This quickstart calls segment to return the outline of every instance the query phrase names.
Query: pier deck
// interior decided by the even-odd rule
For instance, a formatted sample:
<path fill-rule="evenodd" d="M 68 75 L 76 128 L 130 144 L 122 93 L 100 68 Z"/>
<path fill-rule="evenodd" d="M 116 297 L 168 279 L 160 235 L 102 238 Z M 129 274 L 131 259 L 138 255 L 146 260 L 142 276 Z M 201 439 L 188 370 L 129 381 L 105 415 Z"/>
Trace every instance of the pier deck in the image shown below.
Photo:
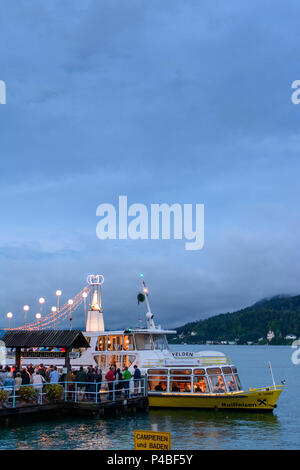
<path fill-rule="evenodd" d="M 148 399 L 145 385 L 146 381 L 142 379 L 139 384 L 139 389 L 135 391 L 136 383 L 126 391 L 115 390 L 114 383 L 110 391 L 107 388 L 107 383 L 102 384 L 100 391 L 97 384 L 83 384 L 86 386 L 91 385 L 96 389 L 93 391 L 83 391 L 78 387 L 84 383 L 77 383 L 63 382 L 58 384 L 61 388 L 61 392 L 60 397 L 54 400 L 49 399 L 49 387 L 47 391 L 47 385 L 58 385 L 56 384 L 41 384 L 38 390 L 31 386 L 20 386 L 18 391 L 14 387 L 9 391 L 9 395 L 6 401 L 0 407 L 0 419 L 28 415 L 43 415 L 51 413 L 57 415 L 81 415 L 100 416 L 108 412 L 127 410 L 146 409 L 148 406 Z M 34 390 L 34 395 L 30 402 L 26 402 L 22 401 L 22 395 L 19 390 L 24 387 Z"/>

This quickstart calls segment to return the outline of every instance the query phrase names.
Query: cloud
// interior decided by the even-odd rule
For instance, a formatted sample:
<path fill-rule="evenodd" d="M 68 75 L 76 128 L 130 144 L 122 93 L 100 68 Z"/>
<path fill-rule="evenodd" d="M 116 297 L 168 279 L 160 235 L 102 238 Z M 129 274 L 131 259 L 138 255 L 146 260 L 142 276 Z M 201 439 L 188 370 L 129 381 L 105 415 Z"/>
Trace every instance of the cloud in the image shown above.
<path fill-rule="evenodd" d="M 67 299 L 81 288 L 88 273 L 101 271 L 105 275 L 104 300 L 109 324 L 115 328 L 125 318 L 134 323 L 139 315 L 136 302 L 138 272 L 144 272 L 151 288 L 153 309 L 166 326 L 245 306 L 267 295 L 294 291 L 299 273 L 295 262 L 299 250 L 297 217 L 299 194 L 299 107 L 291 105 L 291 82 L 297 78 L 298 29 L 299 3 L 292 0 L 288 9 L 279 2 L 199 2 L 195 0 L 166 2 L 160 0 L 58 1 L 19 0 L 18 6 L 7 0 L 2 0 L 0 23 L 1 79 L 7 83 L 7 104 L 0 109 L 0 187 L 2 283 L 1 292 L 1 311 L 13 311 L 22 319 L 22 304 L 32 302 L 32 314 L 36 300 L 41 294 L 54 303 L 56 288 L 63 288 Z M 205 245 L 202 251 L 192 254 L 184 251 L 184 241 L 99 242 L 96 237 L 96 207 L 103 202 L 116 203 L 121 194 L 128 195 L 129 203 L 205 203 Z M 16 286 L 11 279 L 21 279 Z"/>

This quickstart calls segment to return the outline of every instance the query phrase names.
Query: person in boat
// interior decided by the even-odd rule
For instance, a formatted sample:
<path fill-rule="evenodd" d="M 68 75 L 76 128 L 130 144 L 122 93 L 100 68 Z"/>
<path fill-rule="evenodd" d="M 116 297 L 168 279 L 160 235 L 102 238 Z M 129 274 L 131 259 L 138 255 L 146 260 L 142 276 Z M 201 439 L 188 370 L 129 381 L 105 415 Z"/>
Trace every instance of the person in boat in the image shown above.
<path fill-rule="evenodd" d="M 166 389 L 165 384 L 164 386 L 163 382 L 159 382 L 159 384 L 155 387 L 155 391 L 165 391 Z"/>
<path fill-rule="evenodd" d="M 179 392 L 180 391 L 179 387 L 178 387 L 176 382 L 174 382 L 172 386 L 172 392 Z"/>
<path fill-rule="evenodd" d="M 218 379 L 214 387 L 213 392 L 216 393 L 224 393 L 225 391 L 225 384 L 222 377 L 220 376 L 218 376 Z"/>
<path fill-rule="evenodd" d="M 127 398 L 129 397 L 129 390 L 130 386 L 131 372 L 129 371 L 127 366 L 125 366 L 123 374 L 123 388 L 126 399 Z"/>
<path fill-rule="evenodd" d="M 232 379 L 228 381 L 228 388 L 230 392 L 236 391 L 236 387 L 234 382 Z"/>

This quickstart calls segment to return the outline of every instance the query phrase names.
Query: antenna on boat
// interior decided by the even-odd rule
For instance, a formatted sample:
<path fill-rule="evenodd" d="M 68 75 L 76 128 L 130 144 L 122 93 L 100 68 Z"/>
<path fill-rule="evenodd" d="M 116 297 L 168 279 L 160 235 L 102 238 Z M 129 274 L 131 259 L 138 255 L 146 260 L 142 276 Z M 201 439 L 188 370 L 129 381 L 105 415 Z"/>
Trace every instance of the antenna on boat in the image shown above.
<path fill-rule="evenodd" d="M 271 363 L 269 360 L 268 365 L 268 366 L 270 370 L 271 375 L 274 388 L 276 388 L 274 377 L 272 368 Z"/>
<path fill-rule="evenodd" d="M 155 324 L 153 319 L 154 315 L 151 311 L 148 295 L 149 292 L 145 282 L 143 274 L 140 274 L 142 289 L 140 293 L 139 293 L 137 297 L 138 299 L 138 303 L 145 301 L 146 301 L 147 308 L 148 310 L 146 314 L 146 318 L 147 328 L 153 330 L 151 329 L 156 329 Z"/>

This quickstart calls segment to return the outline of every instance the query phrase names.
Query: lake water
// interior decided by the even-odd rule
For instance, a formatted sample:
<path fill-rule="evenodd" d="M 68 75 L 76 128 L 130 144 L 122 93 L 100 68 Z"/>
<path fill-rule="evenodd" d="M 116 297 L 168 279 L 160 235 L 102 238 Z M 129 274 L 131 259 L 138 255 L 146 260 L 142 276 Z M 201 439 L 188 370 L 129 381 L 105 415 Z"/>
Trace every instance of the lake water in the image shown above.
<path fill-rule="evenodd" d="M 196 351 L 201 349 L 220 350 L 232 358 L 239 371 L 243 389 L 273 385 L 267 363 L 271 361 L 276 383 L 280 384 L 282 379 L 286 379 L 286 386 L 278 401 L 278 408 L 271 414 L 262 414 L 216 411 L 161 409 L 122 415 L 118 417 L 62 419 L 25 420 L 2 426 L 0 430 L 0 449 L 111 449 L 133 449 L 133 429 L 151 430 L 153 425 L 157 425 L 158 430 L 171 432 L 172 442 L 172 449 L 190 450 L 199 449 L 300 449 L 300 365 L 294 365 L 291 360 L 292 348 L 287 346 L 208 346 L 186 346 L 171 346 L 172 350 L 182 349 Z"/>

